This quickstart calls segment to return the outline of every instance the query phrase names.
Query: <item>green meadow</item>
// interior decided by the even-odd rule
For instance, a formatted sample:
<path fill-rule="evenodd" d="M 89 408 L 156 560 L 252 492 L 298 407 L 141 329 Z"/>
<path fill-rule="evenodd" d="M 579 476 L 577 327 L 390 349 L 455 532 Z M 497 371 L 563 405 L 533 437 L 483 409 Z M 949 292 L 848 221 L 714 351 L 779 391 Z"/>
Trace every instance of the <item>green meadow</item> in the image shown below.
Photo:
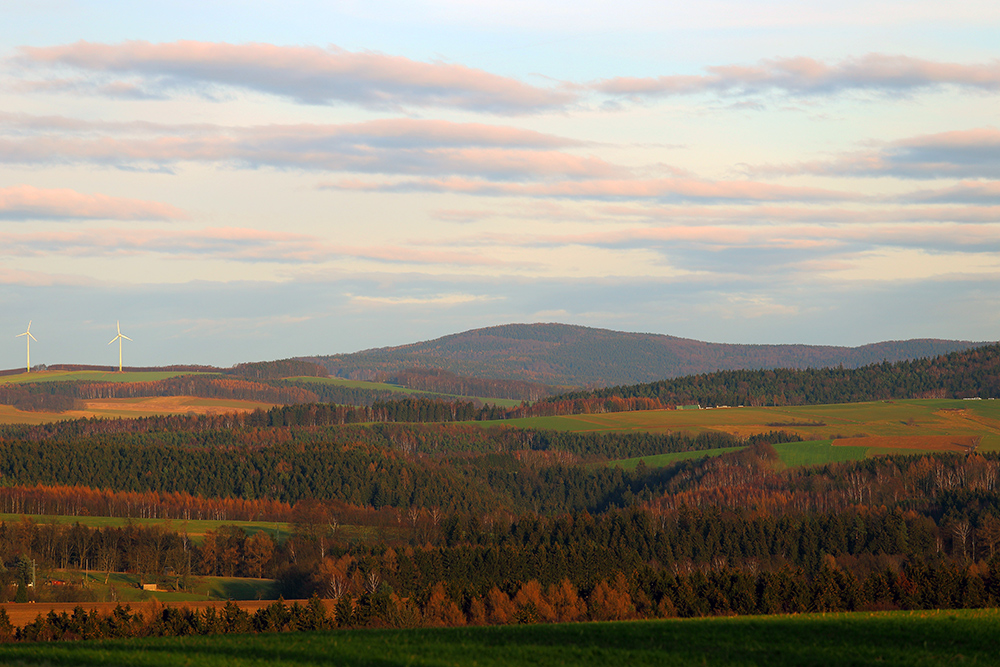
<path fill-rule="evenodd" d="M 117 372 L 95 371 L 37 371 L 35 372 L 6 376 L 0 376 L 0 383 L 30 383 L 64 381 L 99 382 L 137 382 L 156 381 L 174 377 L 190 375 L 219 375 L 215 373 L 202 373 L 182 371 Z"/>
<path fill-rule="evenodd" d="M 830 463 L 860 460 L 874 454 L 888 453 L 888 451 L 877 448 L 844 446 L 833 447 L 831 440 L 782 443 L 773 445 L 782 464 L 787 467 L 821 465 Z M 634 470 L 641 460 L 648 468 L 666 467 L 681 461 L 717 456 L 741 450 L 742 446 L 695 451 L 663 454 L 610 461 L 607 466 L 618 466 L 626 470 Z M 900 454 L 919 454 L 921 450 L 895 449 L 891 453 Z"/>
<path fill-rule="evenodd" d="M 694 410 L 659 410 L 526 418 L 479 423 L 576 432 L 625 432 L 629 431 L 698 433 L 708 431 L 721 431 L 742 436 L 773 430 L 790 431 L 811 442 L 858 436 L 920 436 L 937 435 L 960 436 L 982 436 L 981 451 L 1000 451 L 1000 400 L 971 401 L 938 399 L 914 400 L 807 406 L 722 408 Z"/>
<path fill-rule="evenodd" d="M 220 520 L 133 518 L 94 516 L 43 515 L 32 515 L 0 513 L 0 521 L 9 524 L 16 524 L 26 517 L 38 524 L 53 524 L 72 525 L 76 523 L 92 528 L 123 527 L 130 524 L 146 527 L 157 525 L 162 526 L 168 530 L 188 535 L 194 543 L 200 544 L 206 532 L 218 530 L 221 526 L 233 526 L 241 528 L 250 536 L 258 532 L 267 532 L 273 539 L 282 540 L 290 534 L 292 529 L 290 524 L 278 522 Z M 340 528 L 346 535 L 351 535 L 359 531 L 361 527 L 345 526 Z"/>
<path fill-rule="evenodd" d="M 184 590 L 169 590 L 146 591 L 141 589 L 139 574 L 116 572 L 108 574 L 91 570 L 87 572 L 72 570 L 55 570 L 41 573 L 47 579 L 54 579 L 76 584 L 82 584 L 92 592 L 94 600 L 98 602 L 120 602 L 124 604 L 155 600 L 172 603 L 218 600 L 265 600 L 278 598 L 278 589 L 274 580 L 266 579 L 208 576 L 179 577 L 170 575 L 156 577 L 156 583 L 162 588 L 172 588 L 178 580 L 184 579 Z M 152 583 L 148 574 L 141 583 Z"/>
<path fill-rule="evenodd" d="M 131 665 L 151 667 L 187 665 L 237 667 L 265 665 L 328 665 L 388 667 L 410 665 L 501 667 L 562 665 L 591 666 L 615 665 L 633 667 L 711 665 L 719 667 L 833 665 L 848 667 L 877 664 L 890 666 L 997 665 L 997 637 L 1000 632 L 1000 613 L 996 610 L 892 612 L 756 617 L 734 617 L 626 622 L 393 630 L 348 630 L 283 634 L 196 636 L 105 641 L 0 645 L 0 663 L 23 665 Z"/>

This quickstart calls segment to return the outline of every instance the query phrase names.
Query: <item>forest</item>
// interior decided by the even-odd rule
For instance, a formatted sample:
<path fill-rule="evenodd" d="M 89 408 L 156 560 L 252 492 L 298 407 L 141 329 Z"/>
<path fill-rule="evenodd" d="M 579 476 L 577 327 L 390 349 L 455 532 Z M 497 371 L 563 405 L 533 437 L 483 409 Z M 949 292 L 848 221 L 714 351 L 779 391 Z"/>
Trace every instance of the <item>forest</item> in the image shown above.
<path fill-rule="evenodd" d="M 518 427 L 483 419 L 519 415 L 656 409 L 668 401 L 706 400 L 734 377 L 727 373 L 551 398 L 513 409 L 415 397 L 354 406 L 309 401 L 240 413 L 75 420 L 0 428 L 0 599 L 62 600 L 83 605 L 71 615 L 50 614 L 16 629 L 0 615 L 0 639 L 27 641 L 61 638 L 271 631 L 311 627 L 411 627 L 836 611 L 981 607 L 1000 604 L 1000 454 L 986 450 L 892 454 L 833 463 L 786 466 L 775 449 L 802 439 L 777 424 L 741 436 L 707 428 L 696 432 L 635 430 L 576 432 Z M 998 347 L 992 346 L 929 360 L 820 371 L 740 372 L 735 391 L 780 390 L 786 401 L 924 394 L 929 391 L 990 397 L 996 390 Z M 186 596 L 200 576 L 270 579 L 284 600 L 317 600 L 250 613 L 235 606 L 226 612 L 166 609 L 154 619 L 122 608 L 105 617 L 85 610 L 101 593 L 91 585 L 47 585 L 27 591 L 29 561 L 49 574 L 84 569 L 106 578 L 122 571 Z M 150 386 L 239 392 L 302 389 L 275 378 L 187 376 L 151 383 L 81 383 L 75 391 L 146 392 Z M 694 454 L 666 465 L 622 467 L 609 462 L 668 454 Z M 220 522 L 194 536 L 186 526 L 202 519 Z M 88 525 L 92 517 L 116 518 L 117 524 Z M 274 529 L 234 525 L 264 521 Z M 684 395 L 685 386 L 710 393 Z"/>
<path fill-rule="evenodd" d="M 591 405 L 599 406 L 601 399 L 617 399 L 625 402 L 643 399 L 655 401 L 660 408 L 675 405 L 697 404 L 708 406 L 830 404 L 912 398 L 940 398 L 995 397 L 1000 395 L 1000 344 L 993 344 L 940 356 L 893 363 L 884 362 L 853 368 L 840 367 L 796 370 L 791 369 L 723 371 L 643 384 L 611 387 L 592 391 L 570 393 L 543 399 L 525 412 L 542 415 L 550 404 L 553 415 Z"/>

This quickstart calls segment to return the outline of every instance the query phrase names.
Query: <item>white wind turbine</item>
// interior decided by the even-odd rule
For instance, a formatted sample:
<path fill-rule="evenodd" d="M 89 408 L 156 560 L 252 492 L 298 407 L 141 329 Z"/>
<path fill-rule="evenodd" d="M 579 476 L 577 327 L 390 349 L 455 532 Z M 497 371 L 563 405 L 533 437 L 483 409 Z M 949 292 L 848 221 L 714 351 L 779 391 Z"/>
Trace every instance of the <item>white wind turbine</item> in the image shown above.
<path fill-rule="evenodd" d="M 132 341 L 132 339 L 128 337 L 121 333 L 120 328 L 120 321 L 116 321 L 117 331 L 117 336 L 109 342 L 109 345 L 113 344 L 117 340 L 119 344 L 119 365 L 118 372 L 122 372 L 122 339 Z"/>
<path fill-rule="evenodd" d="M 35 340 L 37 343 L 37 339 L 30 333 L 31 319 L 29 322 L 26 332 L 17 335 L 14 337 L 26 337 L 27 349 L 27 361 L 26 372 L 30 372 L 31 365 L 30 364 L 30 344 L 31 340 Z"/>

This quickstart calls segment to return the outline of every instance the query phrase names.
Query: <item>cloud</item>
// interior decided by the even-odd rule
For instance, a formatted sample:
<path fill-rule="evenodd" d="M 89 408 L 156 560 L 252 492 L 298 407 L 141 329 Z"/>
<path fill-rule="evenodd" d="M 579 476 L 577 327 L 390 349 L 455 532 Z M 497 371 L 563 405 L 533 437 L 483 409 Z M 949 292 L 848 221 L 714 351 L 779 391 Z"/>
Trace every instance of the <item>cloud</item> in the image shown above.
<path fill-rule="evenodd" d="M 911 137 L 879 145 L 869 150 L 847 153 L 829 161 L 807 162 L 790 165 L 766 166 L 753 170 L 762 173 L 796 174 L 807 173 L 835 176 L 888 176 L 917 179 L 961 178 L 985 178 L 1000 179 L 1000 131 L 995 128 L 978 128 Z"/>
<path fill-rule="evenodd" d="M 941 189 L 916 191 L 905 196 L 904 199 L 912 201 L 934 203 L 952 203 L 995 206 L 1000 205 L 1000 181 L 985 182 L 963 181 L 953 186 Z"/>
<path fill-rule="evenodd" d="M 725 205 L 703 206 L 694 205 L 662 206 L 646 206 L 631 204 L 608 204 L 592 209 L 608 218 L 645 220 L 654 223 L 671 221 L 689 224 L 741 223 L 745 224 L 806 223 L 814 224 L 845 223 L 863 224 L 901 222 L 943 222 L 988 223 L 1000 222 L 1000 206 L 940 206 L 912 205 L 848 207 L 821 205 L 788 206 L 764 203 L 749 205 Z M 918 192 L 898 198 L 902 202 L 919 201 Z"/>
<path fill-rule="evenodd" d="M 319 244 L 315 238 L 304 235 L 236 228 L 211 228 L 200 230 L 151 230 L 117 229 L 24 233 L 0 233 L 0 255 L 25 257 L 59 255 L 73 257 L 121 257 L 148 254 L 161 254 L 190 258 L 210 258 L 246 262 L 315 262 L 329 259 L 331 250 Z"/>
<path fill-rule="evenodd" d="M 859 198 L 849 193 L 819 188 L 787 186 L 750 181 L 713 181 L 690 178 L 636 179 L 602 179 L 537 183 L 500 183 L 461 177 L 443 179 L 428 179 L 385 181 L 371 181 L 348 179 L 320 184 L 321 188 L 327 189 L 378 192 L 445 192 L 462 194 L 492 196 L 544 197 L 589 200 L 644 199 L 712 202 L 731 201 L 840 201 Z"/>
<path fill-rule="evenodd" d="M 916 224 L 854 225 L 821 226 L 817 225 L 708 225 L 696 227 L 684 225 L 668 225 L 646 228 L 634 228 L 578 234 L 548 235 L 522 240 L 524 244 L 544 246 L 573 245 L 587 245 L 606 248 L 652 247 L 657 246 L 673 249 L 677 243 L 714 248 L 749 248 L 826 249 L 832 251 L 887 246 L 925 249 L 930 252 L 943 249 L 975 253 L 993 253 L 1000 249 L 1000 229 L 990 226 L 949 223 L 920 223 Z M 513 238 L 508 243 L 518 243 Z"/>
<path fill-rule="evenodd" d="M 174 220 L 187 218 L 186 213 L 177 208 L 163 203 L 116 197 L 99 194 L 87 195 L 68 189 L 40 189 L 25 184 L 0 189 L 0 220 Z"/>
<path fill-rule="evenodd" d="M 447 307 L 467 305 L 472 303 L 504 300 L 503 296 L 481 295 L 458 293 L 438 294 L 422 296 L 374 296 L 351 294 L 345 294 L 351 304 L 367 307 L 376 306 L 420 306 Z"/>
<path fill-rule="evenodd" d="M 174 258 L 252 263 L 272 263 L 297 265 L 322 264 L 345 258 L 365 260 L 382 264 L 427 266 L 432 265 L 465 267 L 472 266 L 496 267 L 511 264 L 482 253 L 446 248 L 418 248 L 401 245 L 346 246 L 331 244 L 317 237 L 299 234 L 230 227 L 194 230 L 132 229 L 114 229 L 17 233 L 0 233 L 0 256 L 15 257 L 99 257 L 111 259 L 149 255 L 165 255 Z"/>
<path fill-rule="evenodd" d="M 566 178 L 602 178 L 625 175 L 627 170 L 597 157 L 576 155 L 563 149 L 580 147 L 580 142 L 548 134 L 503 126 L 435 120 L 395 119 L 343 124 L 308 124 L 235 127 L 204 125 L 159 125 L 147 123 L 94 123 L 58 117 L 36 117 L 0 114 L 0 162 L 11 164 L 45 164 L 86 163 L 126 169 L 167 170 L 182 162 L 223 163 L 249 168 L 267 167 L 369 173 L 431 175 L 471 174 L 498 180 Z"/>
<path fill-rule="evenodd" d="M 80 41 L 73 44 L 47 47 L 21 47 L 16 62 L 25 67 L 66 69 L 86 73 L 100 81 L 83 80 L 71 84 L 79 87 L 91 85 L 95 94 L 119 93 L 157 95 L 178 90 L 219 86 L 245 89 L 280 96 L 305 104 L 353 104 L 375 109 L 442 107 L 501 114 L 522 114 L 562 109 L 576 99 L 569 91 L 537 87 L 506 77 L 448 62 L 420 62 L 403 57 L 368 51 L 353 52 L 337 47 L 293 47 L 259 43 L 237 44 L 188 41 L 165 43 L 130 41 L 117 44 L 103 44 Z M 139 81 L 118 81 L 113 77 L 134 76 Z"/>
<path fill-rule="evenodd" d="M 779 58 L 764 60 L 753 66 L 728 65 L 708 67 L 703 75 L 670 75 L 655 77 L 616 77 L 594 82 L 591 86 L 595 91 L 614 96 L 637 98 L 652 98 L 705 93 L 739 96 L 776 92 L 795 96 L 808 95 L 827 95 L 850 91 L 869 91 L 890 94 L 904 94 L 938 86 L 955 86 L 995 92 L 1000 89 L 1000 61 L 969 65 L 930 61 L 906 56 L 872 53 L 861 57 L 847 59 L 831 64 L 805 57 Z"/>

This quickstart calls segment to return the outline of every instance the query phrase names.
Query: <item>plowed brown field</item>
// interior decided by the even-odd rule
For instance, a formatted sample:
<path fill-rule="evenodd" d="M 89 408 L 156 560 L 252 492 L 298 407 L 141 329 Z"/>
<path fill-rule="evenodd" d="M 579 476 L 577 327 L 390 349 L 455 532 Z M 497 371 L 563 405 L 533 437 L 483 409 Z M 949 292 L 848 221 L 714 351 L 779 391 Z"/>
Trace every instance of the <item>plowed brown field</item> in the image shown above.
<path fill-rule="evenodd" d="M 968 452 L 974 450 L 980 440 L 980 436 L 868 436 L 837 439 L 832 442 L 832 446 L 843 446 L 894 449 L 907 449 L 944 452 Z"/>

